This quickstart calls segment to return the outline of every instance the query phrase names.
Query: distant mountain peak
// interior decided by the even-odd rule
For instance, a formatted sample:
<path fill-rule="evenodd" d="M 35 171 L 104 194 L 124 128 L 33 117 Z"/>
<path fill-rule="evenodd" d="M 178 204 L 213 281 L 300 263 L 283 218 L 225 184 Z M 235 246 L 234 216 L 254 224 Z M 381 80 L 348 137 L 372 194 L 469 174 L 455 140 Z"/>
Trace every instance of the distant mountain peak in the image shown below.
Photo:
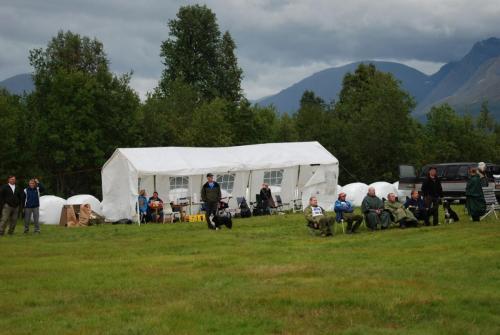
<path fill-rule="evenodd" d="M 34 90 L 34 86 L 31 74 L 25 73 L 27 74 L 19 74 L 6 79 L 0 82 L 0 87 L 4 88 L 12 94 L 16 94 L 20 95 L 24 93 L 29 93 Z"/>
<path fill-rule="evenodd" d="M 491 58 L 496 57 L 500 54 L 500 38 L 491 37 L 489 38 L 475 43 L 470 51 L 464 58 L 470 57 L 479 58 L 482 60 Z"/>

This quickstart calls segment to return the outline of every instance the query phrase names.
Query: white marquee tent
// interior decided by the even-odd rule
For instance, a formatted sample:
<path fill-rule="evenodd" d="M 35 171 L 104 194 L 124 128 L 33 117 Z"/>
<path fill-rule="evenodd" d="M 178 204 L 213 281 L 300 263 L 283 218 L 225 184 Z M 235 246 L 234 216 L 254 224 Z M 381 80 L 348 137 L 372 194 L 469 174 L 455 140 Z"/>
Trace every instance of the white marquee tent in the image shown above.
<path fill-rule="evenodd" d="M 285 204 L 301 198 L 304 204 L 311 195 L 316 195 L 321 205 L 327 208 L 335 197 L 338 175 L 338 160 L 318 142 L 293 142 L 291 143 L 276 143 L 229 147 L 209 148 L 179 147 L 129 148 L 118 148 L 102 168 L 102 189 L 103 193 L 102 210 L 107 220 L 128 219 L 137 220 L 136 208 L 139 189 L 145 189 L 149 197 L 156 190 L 164 201 L 176 201 L 180 198 L 189 197 L 193 204 L 199 203 L 201 187 L 206 180 L 205 175 L 210 172 L 215 175 L 222 188 L 232 195 L 230 206 L 236 208 L 236 197 L 246 197 L 247 201 L 255 201 L 255 196 L 260 190 L 262 182 L 268 182 L 271 186 L 274 195 L 279 194 Z"/>

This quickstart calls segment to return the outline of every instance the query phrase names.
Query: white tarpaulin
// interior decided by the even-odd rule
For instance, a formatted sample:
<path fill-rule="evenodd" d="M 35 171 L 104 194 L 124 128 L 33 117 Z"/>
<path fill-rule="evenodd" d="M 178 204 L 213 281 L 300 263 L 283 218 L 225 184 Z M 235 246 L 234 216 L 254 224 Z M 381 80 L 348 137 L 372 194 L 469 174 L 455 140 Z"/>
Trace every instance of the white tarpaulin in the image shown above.
<path fill-rule="evenodd" d="M 103 215 L 102 211 L 102 207 L 100 202 L 98 199 L 91 195 L 85 194 L 81 194 L 83 195 L 76 195 L 71 197 L 67 199 L 66 204 L 69 205 L 77 205 L 88 204 L 91 206 L 91 210 L 98 214 L 102 216 Z"/>
<path fill-rule="evenodd" d="M 388 199 L 388 195 L 389 193 L 393 193 L 397 196 L 398 195 L 397 188 L 395 188 L 393 184 L 386 182 L 375 182 L 371 184 L 370 183 L 369 187 L 374 187 L 376 196 L 382 199 L 383 198 Z"/>
<path fill-rule="evenodd" d="M 236 197 L 246 196 L 248 201 L 255 201 L 255 196 L 259 191 L 263 182 L 268 182 L 272 189 L 278 190 L 284 204 L 316 194 L 320 203 L 324 203 L 323 198 L 327 199 L 329 205 L 330 197 L 334 197 L 338 178 L 338 160 L 318 142 L 290 142 L 214 148 L 172 147 L 138 148 L 118 148 L 104 165 L 102 169 L 103 212 L 107 220 L 131 219 L 137 220 L 136 206 L 139 189 L 145 189 L 149 197 L 155 190 L 164 201 L 175 201 L 174 191 L 183 190 L 183 196 L 190 197 L 193 203 L 200 202 L 200 188 L 206 180 L 205 175 L 210 172 L 222 181 L 221 187 L 233 196 L 229 206 L 236 207 Z M 313 178 L 317 170 L 319 175 Z"/>
<path fill-rule="evenodd" d="M 346 200 L 350 201 L 356 206 L 361 206 L 361 204 L 368 191 L 368 185 L 358 182 L 354 182 L 356 183 L 351 183 L 346 185 L 342 187 L 342 192 L 346 193 Z"/>
<path fill-rule="evenodd" d="M 56 196 L 50 195 L 45 195 L 40 197 L 39 219 L 40 223 L 47 224 L 55 224 L 53 225 L 59 224 L 61 213 L 62 207 L 66 204 L 66 200 L 62 198 Z"/>

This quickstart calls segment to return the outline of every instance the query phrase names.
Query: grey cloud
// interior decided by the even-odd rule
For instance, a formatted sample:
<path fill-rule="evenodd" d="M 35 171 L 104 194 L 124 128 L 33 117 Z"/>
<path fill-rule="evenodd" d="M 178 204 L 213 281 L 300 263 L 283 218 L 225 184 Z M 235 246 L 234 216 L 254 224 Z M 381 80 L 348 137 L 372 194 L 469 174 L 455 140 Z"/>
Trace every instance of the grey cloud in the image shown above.
<path fill-rule="evenodd" d="M 306 72 L 350 61 L 373 59 L 390 59 L 404 61 L 421 61 L 439 64 L 460 58 L 469 50 L 473 43 L 491 36 L 500 36 L 500 6 L 497 0 L 483 0 L 480 5 L 466 0 L 436 1 L 432 0 L 380 1 L 359 0 L 351 2 L 324 0 L 307 1 L 303 0 L 288 1 L 254 0 L 243 1 L 208 0 L 206 5 L 216 13 L 222 31 L 229 30 L 237 43 L 237 54 L 245 73 L 244 86 L 249 97 L 257 98 L 259 94 L 279 90 L 311 73 Z M 69 30 L 101 40 L 111 62 L 111 69 L 119 74 L 134 70 L 133 86 L 143 95 L 156 84 L 163 68 L 159 54 L 161 42 L 168 37 L 167 21 L 174 17 L 181 5 L 196 2 L 155 0 L 144 1 L 112 0 L 67 1 L 61 0 L 19 0 L 0 3 L 0 79 L 22 72 L 30 72 L 28 50 L 35 47 L 43 47 L 58 30 Z"/>

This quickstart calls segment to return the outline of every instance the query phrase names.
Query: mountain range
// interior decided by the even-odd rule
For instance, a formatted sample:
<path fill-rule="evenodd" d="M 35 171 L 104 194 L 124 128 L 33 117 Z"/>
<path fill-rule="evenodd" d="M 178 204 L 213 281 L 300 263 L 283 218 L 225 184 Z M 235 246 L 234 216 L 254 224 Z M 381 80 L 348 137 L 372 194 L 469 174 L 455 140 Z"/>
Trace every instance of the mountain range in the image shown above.
<path fill-rule="evenodd" d="M 487 101 L 490 110 L 496 118 L 500 120 L 500 38 L 490 38 L 475 44 L 469 52 L 460 60 L 450 62 L 442 66 L 439 71 L 431 75 L 427 75 L 411 67 L 395 62 L 373 61 L 369 60 L 326 69 L 316 73 L 298 82 L 274 95 L 263 98 L 256 102 L 261 106 L 274 105 L 280 113 L 293 113 L 298 110 L 300 98 L 305 90 L 310 90 L 327 101 L 331 101 L 337 98 L 341 89 L 343 77 L 349 72 L 354 72 L 360 63 L 372 63 L 381 71 L 393 73 L 394 77 L 401 81 L 402 87 L 414 97 L 417 103 L 417 107 L 413 113 L 416 118 L 423 118 L 431 106 L 448 103 L 458 111 L 462 113 L 467 111 L 474 114 L 478 112 L 483 101 Z"/>
<path fill-rule="evenodd" d="M 431 106 L 448 103 L 459 112 L 470 112 L 474 114 L 478 112 L 482 103 L 487 100 L 490 111 L 500 121 L 500 38 L 490 38 L 476 43 L 468 53 L 460 60 L 450 62 L 442 66 L 439 71 L 431 75 L 427 75 L 413 68 L 397 62 L 373 61 L 369 60 L 326 69 L 305 78 L 274 95 L 257 100 L 256 103 L 263 106 L 274 105 L 280 113 L 293 113 L 298 110 L 300 99 L 305 90 L 310 90 L 328 102 L 337 98 L 342 86 L 342 80 L 346 73 L 354 71 L 360 63 L 372 63 L 381 71 L 392 73 L 394 77 L 401 81 L 402 87 L 410 93 L 416 100 L 417 106 L 412 115 L 422 120 Z M 20 74 L 0 82 L 0 86 L 15 94 L 29 93 L 35 88 L 30 74 Z"/>
<path fill-rule="evenodd" d="M 0 88 L 4 88 L 12 94 L 22 95 L 24 92 L 29 93 L 34 89 L 34 86 L 31 74 L 19 74 L 4 80 L 0 82 Z"/>

